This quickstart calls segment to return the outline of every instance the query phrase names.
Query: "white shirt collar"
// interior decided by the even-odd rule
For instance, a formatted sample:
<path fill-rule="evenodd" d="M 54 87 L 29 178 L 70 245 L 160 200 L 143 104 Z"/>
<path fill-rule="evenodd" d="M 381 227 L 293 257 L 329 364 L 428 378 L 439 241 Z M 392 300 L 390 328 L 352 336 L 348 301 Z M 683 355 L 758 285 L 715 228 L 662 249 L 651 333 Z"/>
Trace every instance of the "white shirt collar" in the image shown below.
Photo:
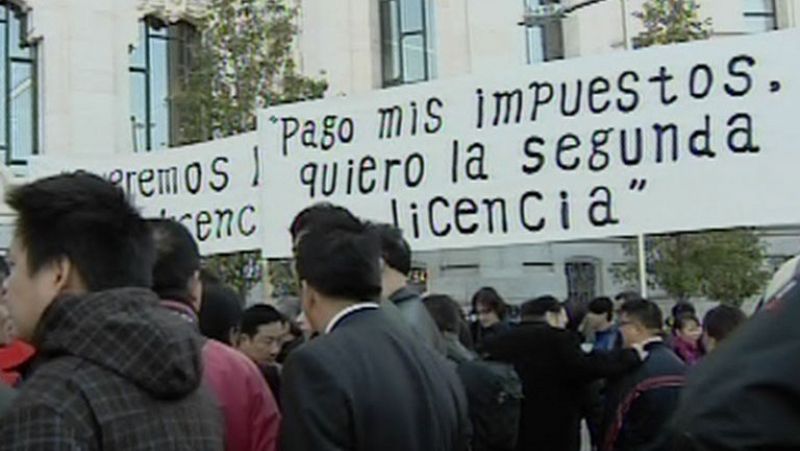
<path fill-rule="evenodd" d="M 379 304 L 372 302 L 360 302 L 352 305 L 342 310 L 333 317 L 329 322 L 325 329 L 324 333 L 329 334 L 338 324 L 342 320 L 347 316 L 355 312 L 363 310 L 372 309 L 379 309 Z"/>

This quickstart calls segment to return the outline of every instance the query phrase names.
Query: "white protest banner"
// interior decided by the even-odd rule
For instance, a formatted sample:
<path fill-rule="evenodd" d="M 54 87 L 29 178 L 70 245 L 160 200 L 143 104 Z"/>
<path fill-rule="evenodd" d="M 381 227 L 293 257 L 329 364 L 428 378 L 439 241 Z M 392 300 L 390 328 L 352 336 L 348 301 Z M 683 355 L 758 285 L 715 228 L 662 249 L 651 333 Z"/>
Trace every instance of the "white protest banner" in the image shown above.
<path fill-rule="evenodd" d="M 32 159 L 31 175 L 36 178 L 66 171 L 83 170 L 98 174 L 125 190 L 146 217 L 167 217 L 176 219 L 187 227 L 195 237 L 203 254 L 225 253 L 244 250 L 256 250 L 261 248 L 263 239 L 263 216 L 261 211 L 259 189 L 260 177 L 255 132 L 184 147 L 139 154 L 104 156 L 44 156 Z"/>
<path fill-rule="evenodd" d="M 800 29 L 758 35 L 671 46 L 516 68 L 499 68 L 491 75 L 465 77 L 377 91 L 369 95 L 277 107 L 260 112 L 259 143 L 264 155 L 265 205 L 276 205 L 266 226 L 266 253 L 270 258 L 290 255 L 290 241 L 286 231 L 295 213 L 319 200 L 344 205 L 362 217 L 399 224 L 414 249 L 424 250 L 542 242 L 727 227 L 788 224 L 800 221 L 793 193 L 800 156 Z"/>

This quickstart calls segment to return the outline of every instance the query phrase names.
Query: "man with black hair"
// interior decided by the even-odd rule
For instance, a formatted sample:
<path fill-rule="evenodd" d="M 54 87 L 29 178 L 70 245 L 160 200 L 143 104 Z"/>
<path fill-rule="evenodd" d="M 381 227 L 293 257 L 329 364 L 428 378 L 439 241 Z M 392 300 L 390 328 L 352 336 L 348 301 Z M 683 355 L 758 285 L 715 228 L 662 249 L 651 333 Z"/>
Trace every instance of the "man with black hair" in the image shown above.
<path fill-rule="evenodd" d="M 468 448 L 469 424 L 465 395 L 454 371 L 443 358 L 411 336 L 409 329 L 392 321 L 377 303 L 381 293 L 380 244 L 379 239 L 358 220 L 343 227 L 312 227 L 301 233 L 296 242 L 296 267 L 301 286 L 302 306 L 310 326 L 321 335 L 288 355 L 283 371 L 282 397 L 284 418 L 281 440 L 283 450 L 290 451 L 461 451 Z"/>
<path fill-rule="evenodd" d="M 338 228 L 348 230 L 359 229 L 364 226 L 361 220 L 345 208 L 326 202 L 318 202 L 304 209 L 296 215 L 291 224 L 289 230 L 292 239 L 293 251 L 296 255 L 297 245 L 301 236 L 313 230 L 330 230 Z M 378 301 L 380 307 L 394 323 L 413 330 L 396 304 L 383 297 Z M 312 332 L 311 339 L 315 336 L 316 332 Z"/>
<path fill-rule="evenodd" d="M 199 326 L 203 335 L 233 347 L 235 337 L 238 331 L 243 311 L 242 305 L 243 301 L 240 295 L 232 288 L 223 283 L 216 275 L 204 270 L 201 274 L 202 290 L 202 300 L 199 315 Z"/>
<path fill-rule="evenodd" d="M 379 224 L 373 226 L 381 241 L 383 267 L 382 274 L 382 298 L 388 300 L 398 307 L 404 319 L 412 329 L 415 335 L 442 355 L 447 355 L 447 345 L 441 333 L 423 303 L 419 294 L 408 285 L 408 277 L 411 271 L 411 250 L 400 229 L 388 224 Z"/>
<path fill-rule="evenodd" d="M 676 409 L 686 370 L 686 366 L 665 343 L 661 335 L 663 320 L 660 308 L 651 301 L 643 299 L 625 301 L 620 308 L 620 329 L 625 347 L 638 349 L 647 355 L 643 363 L 636 371 L 609 382 L 602 432 L 603 451 L 670 450 L 665 429 Z"/>
<path fill-rule="evenodd" d="M 226 449 L 230 451 L 274 451 L 277 447 L 277 438 L 280 422 L 280 415 L 275 401 L 259 371 L 247 357 L 218 341 L 209 339 L 204 342 L 202 350 L 203 374 L 221 407 L 225 422 Z M 156 260 L 153 272 L 153 290 L 160 296 L 162 305 L 198 330 L 203 288 L 200 278 L 200 256 L 197 244 L 187 229 L 178 222 L 168 219 L 150 219 L 149 223 L 153 234 L 156 252 Z"/>
<path fill-rule="evenodd" d="M 588 304 L 588 312 L 584 320 L 584 327 L 585 331 L 593 343 L 593 349 L 609 351 L 618 348 L 622 346 L 622 338 L 614 320 L 614 305 L 612 300 L 607 297 L 596 297 Z"/>
<path fill-rule="evenodd" d="M 517 451 L 541 450 L 546 451 L 577 451 L 580 447 L 580 427 L 587 385 L 596 379 L 623 374 L 637 367 L 642 361 L 635 350 L 621 350 L 610 353 L 603 352 L 583 353 L 577 334 L 566 329 L 566 313 L 560 302 L 554 296 L 542 296 L 522 304 L 521 308 L 522 322 L 510 331 L 489 341 L 485 347 L 490 359 L 511 363 L 522 381 L 524 393 Z"/>
<path fill-rule="evenodd" d="M 747 316 L 738 307 L 722 304 L 713 308 L 706 313 L 703 319 L 702 328 L 703 332 L 702 339 L 703 346 L 707 352 L 712 352 L 737 329 L 747 320 Z"/>
<path fill-rule="evenodd" d="M 244 312 L 236 342 L 237 348 L 258 366 L 280 405 L 280 368 L 277 359 L 281 352 L 284 344 L 289 340 L 290 326 L 287 318 L 271 305 L 260 304 L 249 307 Z"/>
<path fill-rule="evenodd" d="M 197 450 L 220 451 L 223 447 L 222 421 L 212 396 L 201 386 L 201 337 L 187 324 L 158 306 L 158 297 L 151 291 L 154 249 L 151 233 L 144 220 L 126 198 L 122 190 L 97 176 L 79 172 L 44 178 L 16 188 L 7 195 L 6 202 L 18 215 L 10 252 L 11 272 L 4 285 L 4 295 L 20 337 L 34 344 L 39 351 L 32 375 L 20 390 L 17 400 L 0 422 L 0 451 L 40 450 Z"/>

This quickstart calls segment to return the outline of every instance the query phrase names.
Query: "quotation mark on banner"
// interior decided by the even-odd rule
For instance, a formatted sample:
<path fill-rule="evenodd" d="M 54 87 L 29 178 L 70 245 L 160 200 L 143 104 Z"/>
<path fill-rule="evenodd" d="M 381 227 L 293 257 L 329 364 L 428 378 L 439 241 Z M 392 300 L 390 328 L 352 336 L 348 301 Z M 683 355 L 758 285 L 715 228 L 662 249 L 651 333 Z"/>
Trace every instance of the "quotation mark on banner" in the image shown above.
<path fill-rule="evenodd" d="M 647 183 L 646 179 L 632 179 L 629 185 L 629 189 L 632 191 L 636 191 L 639 192 L 643 191 L 646 187 Z"/>
<path fill-rule="evenodd" d="M 778 92 L 781 88 L 781 84 L 780 81 L 775 80 L 770 82 L 770 92 L 774 93 Z"/>

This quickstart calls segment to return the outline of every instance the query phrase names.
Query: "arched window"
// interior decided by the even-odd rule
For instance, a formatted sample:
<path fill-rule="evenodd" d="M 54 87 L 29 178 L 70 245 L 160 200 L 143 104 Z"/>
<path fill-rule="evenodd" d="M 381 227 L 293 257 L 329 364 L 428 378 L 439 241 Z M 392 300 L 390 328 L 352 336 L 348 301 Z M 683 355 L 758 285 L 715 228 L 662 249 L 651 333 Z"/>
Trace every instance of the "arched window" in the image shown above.
<path fill-rule="evenodd" d="M 383 86 L 386 87 L 429 80 L 435 77 L 434 26 L 433 9 L 430 0 L 380 0 L 381 46 Z"/>
<path fill-rule="evenodd" d="M 191 65 L 193 47 L 199 35 L 191 24 L 184 22 L 170 24 L 153 17 L 148 17 L 140 22 L 140 37 L 138 45 L 132 50 L 130 71 L 131 77 L 131 122 L 134 151 L 149 151 L 161 149 L 174 145 L 179 141 L 178 132 L 179 113 L 171 100 L 184 81 Z"/>
<path fill-rule="evenodd" d="M 3 121 L 0 125 L 0 148 L 4 152 L 7 164 L 26 164 L 28 156 L 38 154 L 37 99 L 37 83 L 36 48 L 27 41 L 27 15 L 17 6 L 10 2 L 0 1 L 0 53 L 3 63 L 0 73 L 0 83 L 2 95 L 0 102 L 0 117 Z"/>

